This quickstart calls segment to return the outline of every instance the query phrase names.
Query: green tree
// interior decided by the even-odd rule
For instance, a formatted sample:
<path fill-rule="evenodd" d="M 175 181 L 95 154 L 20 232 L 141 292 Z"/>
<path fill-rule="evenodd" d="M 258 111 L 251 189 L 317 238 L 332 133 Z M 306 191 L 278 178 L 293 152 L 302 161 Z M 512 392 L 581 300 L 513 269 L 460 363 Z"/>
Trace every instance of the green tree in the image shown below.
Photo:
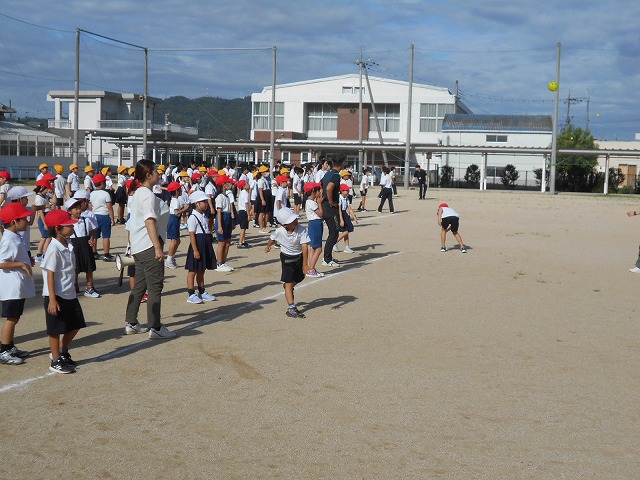
<path fill-rule="evenodd" d="M 558 155 L 556 165 L 557 177 L 556 184 L 557 188 L 571 191 L 582 192 L 592 191 L 597 182 L 597 173 L 595 170 L 598 155 L 595 152 L 593 155 L 589 154 L 569 155 Z M 558 136 L 557 143 L 557 149 L 597 150 L 599 148 L 590 132 L 569 124 Z"/>
<path fill-rule="evenodd" d="M 620 185 L 625 181 L 626 177 L 620 168 L 615 168 L 611 167 L 609 170 L 609 190 L 613 193 L 618 193 Z"/>
<path fill-rule="evenodd" d="M 441 168 L 441 174 L 439 184 L 440 187 L 444 187 L 447 186 L 452 180 L 453 178 L 454 168 L 448 165 L 443 165 Z"/>
<path fill-rule="evenodd" d="M 501 179 L 502 184 L 509 188 L 515 188 L 515 183 L 518 179 L 520 175 L 516 167 L 512 164 L 507 164 Z"/>
<path fill-rule="evenodd" d="M 481 173 L 479 168 L 477 164 L 472 164 L 467 167 L 466 172 L 464 176 L 465 181 L 473 185 L 478 185 L 480 181 Z"/>

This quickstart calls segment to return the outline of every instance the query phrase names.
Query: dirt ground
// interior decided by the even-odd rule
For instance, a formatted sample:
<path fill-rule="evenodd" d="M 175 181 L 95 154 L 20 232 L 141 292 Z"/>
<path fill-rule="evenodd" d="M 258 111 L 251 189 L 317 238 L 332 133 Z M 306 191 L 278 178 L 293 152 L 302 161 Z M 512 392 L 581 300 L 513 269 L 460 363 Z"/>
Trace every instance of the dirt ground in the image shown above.
<path fill-rule="evenodd" d="M 631 273 L 640 239 L 640 217 L 628 218 L 624 212 L 640 208 L 636 197 L 440 190 L 432 189 L 426 201 L 418 201 L 416 190 L 400 191 L 395 215 L 365 212 L 351 239 L 355 254 L 336 253 L 340 268 L 318 267 L 328 274 L 322 279 L 306 279 L 296 290 L 296 299 L 308 318 L 295 320 L 286 317 L 277 250 L 264 254 L 265 237 L 250 229 L 251 250 L 230 249 L 231 274 L 206 273 L 208 288 L 219 300 L 201 305 L 186 304 L 185 269 L 167 270 L 162 322 L 180 335 L 171 341 L 149 341 L 145 335 L 124 336 L 124 314 L 128 288 L 117 286 L 115 265 L 99 262 L 96 286 L 105 295 L 99 299 L 79 297 L 88 323 L 71 347 L 79 369 L 72 376 L 49 373 L 42 298 L 31 299 L 17 329 L 16 344 L 34 353 L 23 366 L 0 366 L 0 392 L 4 437 L 0 444 L 0 457 L 5 478 L 194 478 L 247 479 L 262 478 L 637 479 L 640 466 L 640 341 L 638 289 L 640 274 Z M 449 252 L 441 253 L 435 212 L 440 201 L 446 201 L 461 214 L 460 230 L 469 252 L 463 255 L 448 237 Z M 124 251 L 124 229 L 118 225 L 113 240 L 115 254 Z M 188 240 L 184 236 L 177 262 L 183 266 Z M 35 267 L 38 292 L 43 279 Z M 375 194 L 367 206 L 375 210 Z"/>

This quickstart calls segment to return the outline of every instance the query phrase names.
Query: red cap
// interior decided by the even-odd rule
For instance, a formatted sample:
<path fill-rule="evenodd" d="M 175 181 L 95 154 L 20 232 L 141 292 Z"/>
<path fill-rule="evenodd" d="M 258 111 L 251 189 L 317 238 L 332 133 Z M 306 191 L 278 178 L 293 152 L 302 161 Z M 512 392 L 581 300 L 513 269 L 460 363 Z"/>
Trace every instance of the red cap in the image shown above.
<path fill-rule="evenodd" d="M 44 175 L 43 174 L 42 180 L 48 181 L 52 181 L 56 179 L 56 176 L 52 174 L 48 173 Z"/>
<path fill-rule="evenodd" d="M 53 189 L 51 182 L 43 179 L 36 181 L 36 186 L 40 187 L 44 187 L 49 189 Z"/>
<path fill-rule="evenodd" d="M 95 174 L 92 178 L 92 180 L 94 184 L 95 185 L 106 182 L 106 178 L 103 174 L 99 173 L 97 174 Z"/>
<path fill-rule="evenodd" d="M 192 180 L 198 180 L 202 178 L 202 175 L 200 173 L 196 172 L 192 174 L 191 179 Z"/>
<path fill-rule="evenodd" d="M 217 176 L 218 174 L 218 170 L 214 168 L 210 170 L 209 170 L 207 174 L 210 177 Z"/>
<path fill-rule="evenodd" d="M 10 173 L 7 171 L 0 171 L 0 178 L 6 178 L 4 179 L 9 180 L 10 178 Z"/>
<path fill-rule="evenodd" d="M 177 182 L 173 181 L 175 182 L 170 182 L 167 187 L 167 189 L 169 192 L 173 192 L 178 190 L 183 186 L 178 182 Z"/>
<path fill-rule="evenodd" d="M 340 187 L 340 192 L 345 191 L 350 191 L 351 189 L 352 188 L 348 186 L 350 185 L 345 184 L 341 184 Z"/>
<path fill-rule="evenodd" d="M 0 221 L 4 224 L 8 224 L 15 220 L 30 217 L 33 213 L 32 211 L 24 207 L 21 203 L 17 202 L 9 203 L 0 209 Z"/>
<path fill-rule="evenodd" d="M 68 212 L 63 210 L 58 209 L 51 211 L 45 215 L 44 221 L 48 228 L 58 227 L 59 226 L 72 225 L 78 222 L 78 220 L 73 219 Z"/>
<path fill-rule="evenodd" d="M 237 187 L 241 189 L 245 186 L 247 182 L 244 180 L 240 180 L 239 182 L 238 180 Z"/>
<path fill-rule="evenodd" d="M 227 183 L 231 183 L 231 179 L 228 176 L 224 175 L 219 175 L 216 179 L 216 184 L 217 186 L 221 186 Z"/>
<path fill-rule="evenodd" d="M 278 184 L 282 183 L 289 182 L 290 179 L 291 178 L 285 175 L 280 175 L 276 177 L 276 181 Z"/>
<path fill-rule="evenodd" d="M 447 207 L 448 207 L 448 204 L 446 203 L 441 203 L 438 208 Z"/>
<path fill-rule="evenodd" d="M 315 189 L 321 187 L 321 183 L 317 182 L 306 182 L 303 187 L 303 191 L 306 193 L 310 192 Z"/>

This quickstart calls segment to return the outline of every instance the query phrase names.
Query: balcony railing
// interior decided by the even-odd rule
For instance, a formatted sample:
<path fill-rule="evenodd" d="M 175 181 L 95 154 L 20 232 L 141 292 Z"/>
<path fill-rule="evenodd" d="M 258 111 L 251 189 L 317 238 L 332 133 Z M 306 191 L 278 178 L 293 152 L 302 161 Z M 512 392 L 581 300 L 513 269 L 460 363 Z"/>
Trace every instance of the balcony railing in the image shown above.
<path fill-rule="evenodd" d="M 97 122 L 97 130 L 112 131 L 143 131 L 144 120 L 101 120 Z M 198 136 L 198 129 L 194 127 L 187 127 L 170 123 L 166 125 L 162 124 L 152 124 L 151 121 L 147 121 L 147 129 L 158 132 L 163 132 L 188 135 L 193 136 Z M 72 129 L 71 120 L 59 120 L 49 119 L 48 124 L 49 128 Z"/>
<path fill-rule="evenodd" d="M 48 128 L 65 129 L 71 129 L 71 121 L 69 120 L 61 120 L 49 119 L 48 122 Z"/>

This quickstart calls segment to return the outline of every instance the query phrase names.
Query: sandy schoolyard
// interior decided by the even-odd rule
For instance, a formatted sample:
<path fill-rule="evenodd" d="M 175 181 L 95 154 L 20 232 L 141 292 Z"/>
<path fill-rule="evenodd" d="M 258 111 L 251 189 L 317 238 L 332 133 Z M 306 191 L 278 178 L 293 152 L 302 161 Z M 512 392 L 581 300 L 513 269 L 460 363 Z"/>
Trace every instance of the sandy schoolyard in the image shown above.
<path fill-rule="evenodd" d="M 640 240 L 640 217 L 628 218 L 624 212 L 640 208 L 637 197 L 443 190 L 431 189 L 427 201 L 418 201 L 416 190 L 400 191 L 396 214 L 365 212 L 351 239 L 355 254 L 336 253 L 340 268 L 318 267 L 328 275 L 319 279 L 306 279 L 296 290 L 296 299 L 308 318 L 295 320 L 286 317 L 277 250 L 264 254 L 265 237 L 249 230 L 250 250 L 231 249 L 229 264 L 237 270 L 227 274 L 206 273 L 208 288 L 219 300 L 201 305 L 186 304 L 185 269 L 167 270 L 162 322 L 180 335 L 173 341 L 149 341 L 145 335 L 123 335 L 127 287 L 117 288 L 115 265 L 99 262 L 96 286 L 104 295 L 101 299 L 80 298 L 88 324 L 71 347 L 79 366 L 76 374 L 50 374 L 42 298 L 31 299 L 16 332 L 16 345 L 34 353 L 23 366 L 0 366 L 0 401 L 3 424 L 0 456 L 4 478 L 152 479 L 156 478 L 241 479 L 271 478 L 492 479 L 631 479 L 640 476 L 640 355 L 639 300 L 640 274 L 631 273 Z M 463 255 L 448 238 L 449 251 L 441 254 L 435 212 L 442 200 L 461 213 L 461 233 L 469 251 Z M 124 228 L 117 226 L 112 241 L 114 254 L 124 251 Z M 184 235 L 177 262 L 183 266 L 188 240 Z M 36 266 L 37 290 L 41 292 L 41 272 Z M 375 191 L 367 206 L 375 210 Z"/>

